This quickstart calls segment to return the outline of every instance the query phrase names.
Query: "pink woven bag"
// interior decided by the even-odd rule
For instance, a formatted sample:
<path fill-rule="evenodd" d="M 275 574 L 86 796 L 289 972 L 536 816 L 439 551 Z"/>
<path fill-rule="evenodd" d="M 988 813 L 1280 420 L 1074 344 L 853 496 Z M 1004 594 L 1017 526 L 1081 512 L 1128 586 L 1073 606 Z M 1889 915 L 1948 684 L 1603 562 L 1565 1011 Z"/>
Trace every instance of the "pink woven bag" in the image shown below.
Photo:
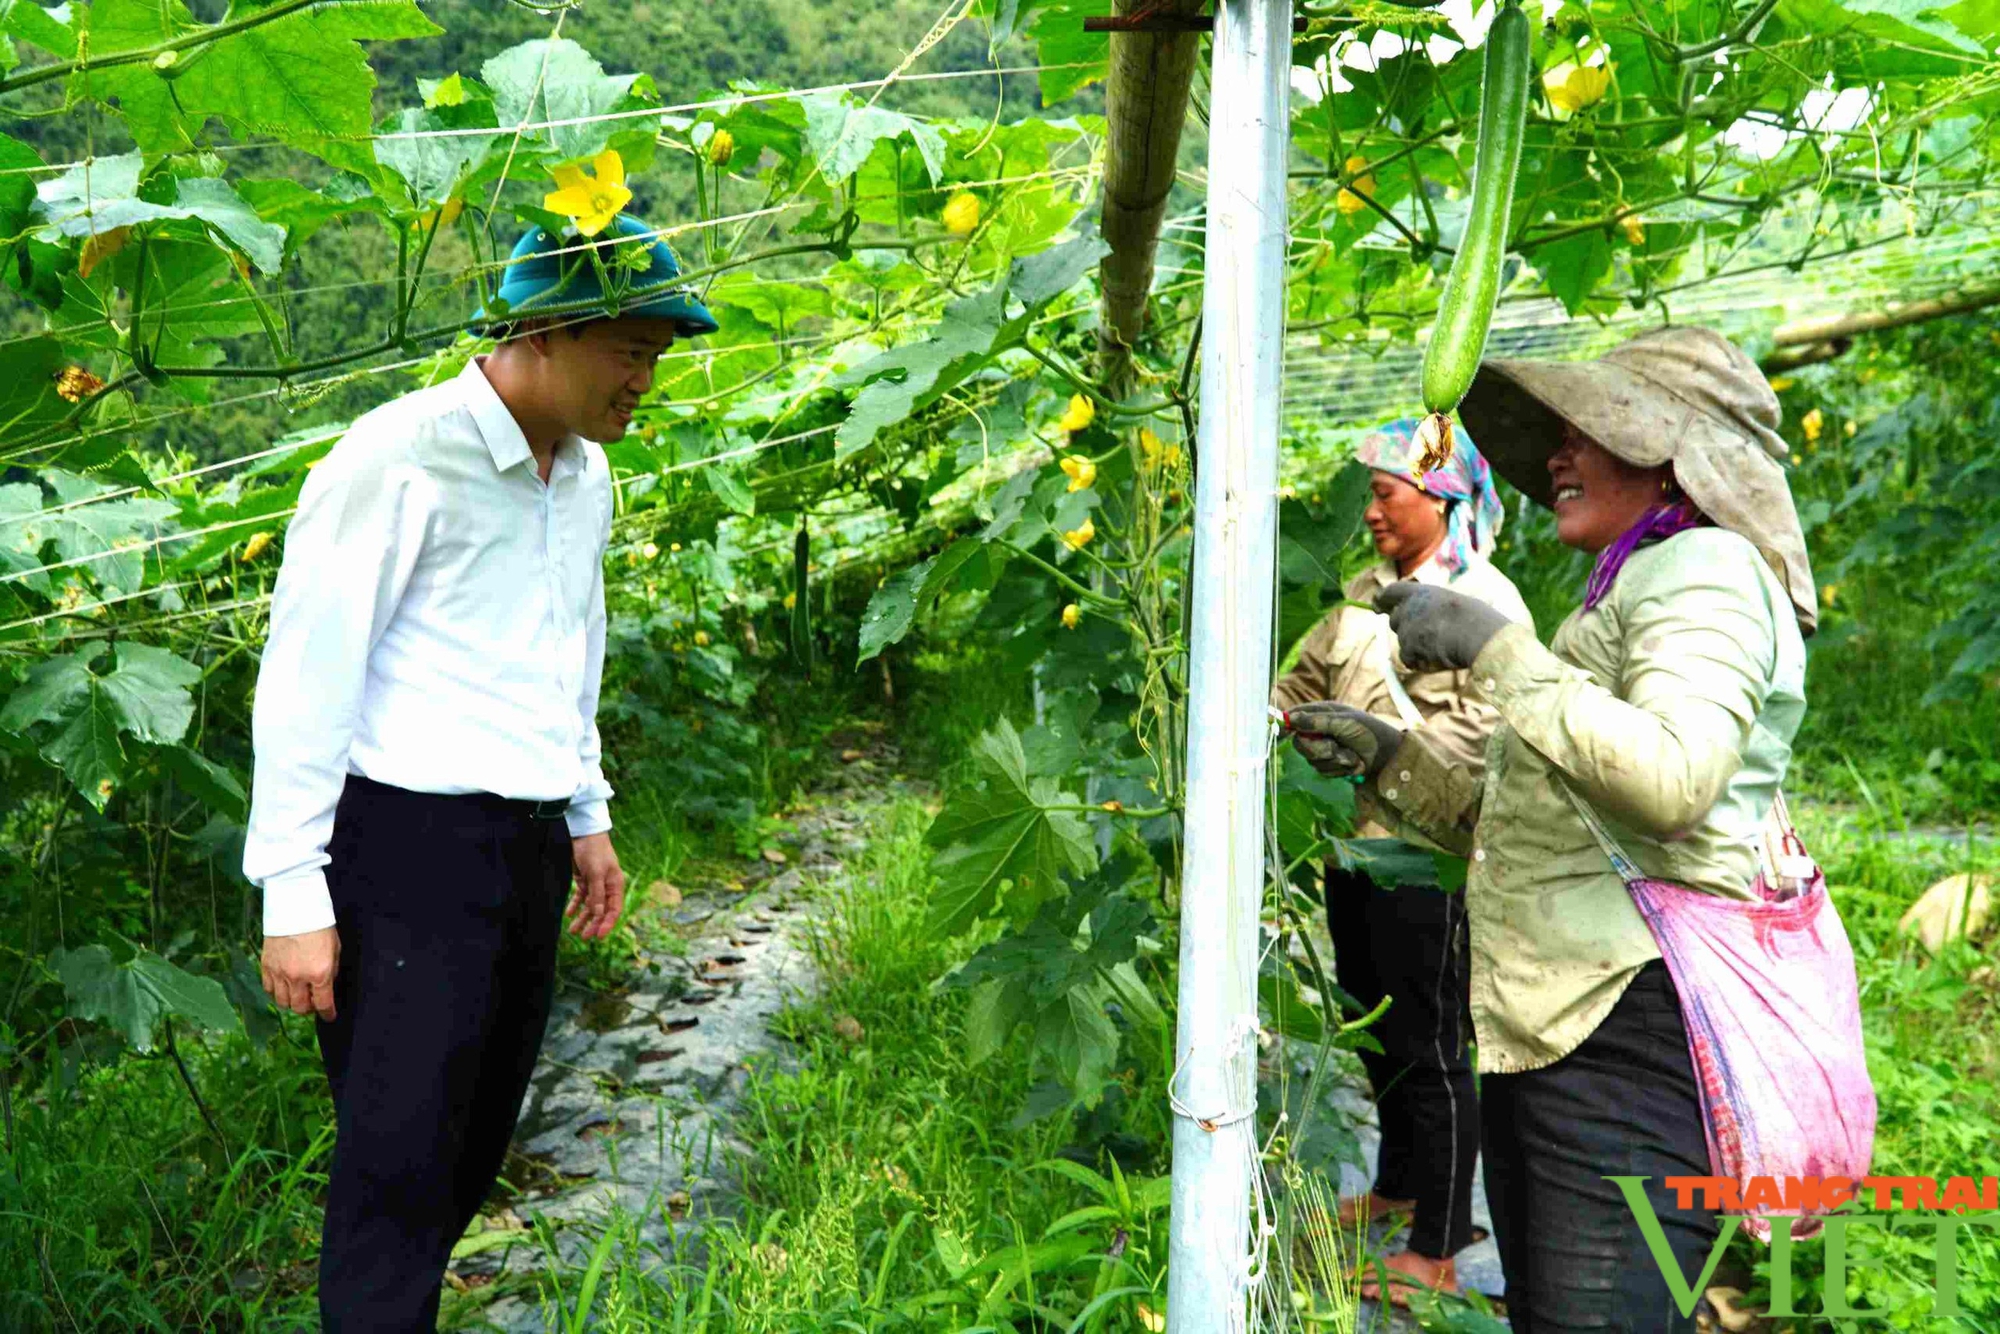
<path fill-rule="evenodd" d="M 1745 1193 L 1754 1177 L 1770 1177 L 1782 1188 L 1788 1177 L 1847 1178 L 1857 1184 L 1869 1173 L 1878 1108 L 1865 1057 L 1852 948 L 1820 871 L 1798 838 L 1780 795 L 1776 802 L 1777 848 L 1765 848 L 1752 900 L 1729 899 L 1643 876 L 1586 802 L 1571 789 L 1570 797 L 1617 870 L 1650 929 L 1677 989 L 1701 1096 L 1712 1175 L 1735 1180 Z M 1809 1217 L 1826 1211 L 1809 1206 L 1742 1210 L 1746 1229 L 1768 1241 L 1772 1216 Z"/>

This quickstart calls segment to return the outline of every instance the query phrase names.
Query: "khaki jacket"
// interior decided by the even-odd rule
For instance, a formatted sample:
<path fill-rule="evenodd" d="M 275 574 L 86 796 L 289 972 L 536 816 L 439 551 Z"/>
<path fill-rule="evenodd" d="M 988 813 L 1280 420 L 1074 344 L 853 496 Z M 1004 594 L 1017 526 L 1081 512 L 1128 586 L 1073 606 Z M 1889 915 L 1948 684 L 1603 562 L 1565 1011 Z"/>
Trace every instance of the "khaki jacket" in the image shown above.
<path fill-rule="evenodd" d="M 1424 722 L 1424 731 L 1443 757 L 1475 776 L 1481 771 L 1486 741 L 1500 718 L 1495 708 L 1471 695 L 1469 671 L 1414 672 L 1402 664 L 1385 616 L 1349 606 L 1331 611 L 1303 640 L 1294 666 L 1273 684 L 1271 704 L 1285 710 L 1316 700 L 1338 700 L 1407 728 L 1384 676 L 1393 669 Z M 1532 618 L 1514 585 L 1485 558 L 1475 555 L 1466 568 L 1455 575 L 1433 559 L 1416 569 L 1411 579 L 1447 587 L 1481 600 L 1533 633 Z M 1399 577 L 1392 562 L 1383 561 L 1359 574 L 1344 590 L 1348 600 L 1366 602 Z M 1370 792 L 1363 788 L 1358 807 L 1357 837 L 1384 837 L 1394 833 L 1376 814 Z"/>
<path fill-rule="evenodd" d="M 1471 934 L 1471 1005 L 1482 1071 L 1505 1074 L 1544 1067 L 1568 1054 L 1593 1032 L 1657 948 L 1620 878 L 1562 788 L 1565 782 L 1590 803 L 1643 875 L 1726 897 L 1749 897 L 1804 707 L 1805 649 L 1788 592 L 1750 541 L 1721 528 L 1698 528 L 1634 552 L 1597 609 L 1571 613 L 1545 649 L 1526 628 L 1510 627 L 1493 636 L 1472 668 L 1471 694 L 1500 713 L 1482 775 L 1464 764 L 1456 740 L 1413 732 L 1375 782 L 1387 813 L 1472 857 L 1465 891 Z"/>

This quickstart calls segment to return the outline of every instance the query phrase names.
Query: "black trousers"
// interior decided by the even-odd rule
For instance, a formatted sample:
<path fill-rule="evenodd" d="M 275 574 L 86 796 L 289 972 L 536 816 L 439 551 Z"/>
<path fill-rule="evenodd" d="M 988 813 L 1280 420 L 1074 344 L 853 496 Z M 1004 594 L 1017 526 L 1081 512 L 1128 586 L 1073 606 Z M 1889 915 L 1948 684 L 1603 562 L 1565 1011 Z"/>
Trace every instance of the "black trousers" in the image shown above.
<path fill-rule="evenodd" d="M 1383 1197 L 1416 1201 L 1408 1248 L 1433 1260 L 1448 1257 L 1472 1243 L 1471 1199 L 1481 1120 L 1470 1057 L 1468 1003 L 1469 951 L 1462 895 L 1419 886 L 1384 889 L 1363 874 L 1328 866 L 1326 880 L 1329 931 L 1334 945 L 1336 981 L 1367 1010 L 1389 996 L 1392 1006 L 1370 1031 L 1385 1050 L 1359 1052 L 1376 1097 L 1381 1140 L 1374 1190 Z"/>
<path fill-rule="evenodd" d="M 534 819 L 526 805 L 491 797 L 418 794 L 351 776 L 337 808 L 327 874 L 341 942 L 334 1022 L 320 1022 L 317 1035 L 337 1114 L 320 1263 L 319 1303 L 326 1334 L 431 1334 L 450 1250 L 480 1207 L 502 1164 L 545 1030 L 552 995 L 561 912 L 571 875 L 569 834 L 563 819 Z"/>
<path fill-rule="evenodd" d="M 1485 1180 L 1506 1282 L 1506 1305 L 1515 1334 L 1587 1330 L 1639 1334 L 1692 1331 L 1696 1321 L 1682 1316 L 1623 1196 L 1607 1176 L 1648 1177 L 1646 1191 L 1687 1284 L 1700 1275 L 1719 1227 L 1712 1210 L 1679 1210 L 1662 1182 L 1668 1176 L 1707 1176 L 1710 1171 L 1698 1093 L 1676 990 L 1662 961 L 1645 965 L 1605 1020 L 1575 1051 L 1546 1068 L 1525 1073 L 1483 1076 Z"/>

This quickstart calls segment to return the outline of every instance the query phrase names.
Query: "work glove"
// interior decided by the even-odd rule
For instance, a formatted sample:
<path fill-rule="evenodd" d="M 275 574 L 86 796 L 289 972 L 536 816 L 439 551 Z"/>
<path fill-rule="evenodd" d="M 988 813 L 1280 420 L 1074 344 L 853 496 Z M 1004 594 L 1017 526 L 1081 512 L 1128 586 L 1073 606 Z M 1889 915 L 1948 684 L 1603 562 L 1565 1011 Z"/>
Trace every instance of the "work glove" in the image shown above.
<path fill-rule="evenodd" d="M 1357 708 L 1333 701 L 1315 701 L 1288 711 L 1285 722 L 1292 729 L 1294 747 L 1318 772 L 1331 776 L 1372 778 L 1381 771 L 1401 744 L 1403 733 L 1398 727 Z"/>
<path fill-rule="evenodd" d="M 1406 580 L 1391 585 L 1379 592 L 1373 602 L 1378 611 L 1388 614 L 1403 663 L 1417 671 L 1468 670 L 1493 635 L 1510 623 L 1506 617 L 1482 601 L 1448 589 Z"/>

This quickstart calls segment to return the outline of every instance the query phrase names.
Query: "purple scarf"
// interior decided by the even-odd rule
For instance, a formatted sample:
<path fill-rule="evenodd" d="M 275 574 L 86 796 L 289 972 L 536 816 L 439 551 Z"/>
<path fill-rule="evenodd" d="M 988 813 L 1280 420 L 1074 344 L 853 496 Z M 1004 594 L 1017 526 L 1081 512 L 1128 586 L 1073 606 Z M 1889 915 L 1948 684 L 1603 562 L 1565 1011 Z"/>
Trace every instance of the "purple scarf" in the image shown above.
<path fill-rule="evenodd" d="M 1586 611 L 1595 609 L 1608 594 L 1615 579 L 1630 556 L 1642 546 L 1664 540 L 1686 530 L 1707 524 L 1711 521 L 1689 500 L 1684 498 L 1671 503 L 1653 507 L 1599 554 L 1587 584 L 1584 606 Z"/>

